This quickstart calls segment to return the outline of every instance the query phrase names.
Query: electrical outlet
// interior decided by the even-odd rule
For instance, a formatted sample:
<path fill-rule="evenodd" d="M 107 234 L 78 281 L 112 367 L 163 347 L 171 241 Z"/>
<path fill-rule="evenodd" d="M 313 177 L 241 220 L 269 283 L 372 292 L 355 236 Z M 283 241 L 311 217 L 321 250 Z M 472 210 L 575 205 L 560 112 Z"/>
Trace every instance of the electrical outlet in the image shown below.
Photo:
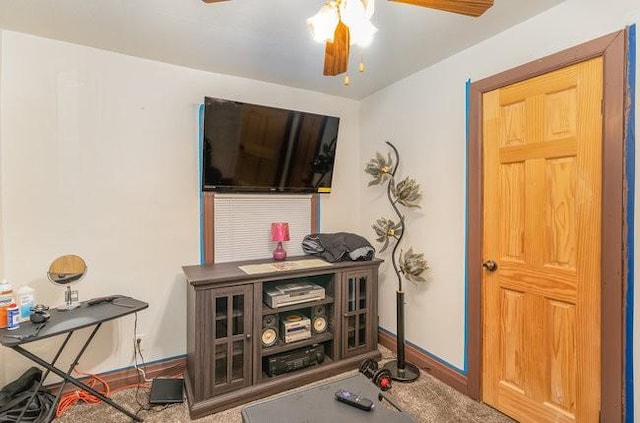
<path fill-rule="evenodd" d="M 135 343 L 135 348 L 139 351 L 144 351 L 144 344 L 143 339 L 144 341 L 145 335 L 143 334 L 136 334 L 134 341 Z"/>

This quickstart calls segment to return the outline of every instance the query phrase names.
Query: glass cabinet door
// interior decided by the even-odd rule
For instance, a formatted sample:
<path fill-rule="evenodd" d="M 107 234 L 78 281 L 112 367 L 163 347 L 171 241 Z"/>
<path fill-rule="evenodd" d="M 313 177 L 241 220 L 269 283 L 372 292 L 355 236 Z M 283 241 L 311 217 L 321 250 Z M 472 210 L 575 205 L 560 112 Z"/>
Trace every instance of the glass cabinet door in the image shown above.
<path fill-rule="evenodd" d="M 252 292 L 250 286 L 238 286 L 240 287 L 211 289 L 211 317 L 213 321 L 211 327 L 209 347 L 209 379 L 210 393 L 213 395 L 250 385 L 252 381 L 251 372 L 252 364 L 251 347 Z"/>
<path fill-rule="evenodd" d="M 344 312 L 343 317 L 343 356 L 346 357 L 356 355 L 371 349 L 373 344 L 372 329 L 372 325 L 371 321 L 372 317 L 372 275 L 370 271 L 357 272 L 347 273 L 343 285 L 343 308 Z"/>

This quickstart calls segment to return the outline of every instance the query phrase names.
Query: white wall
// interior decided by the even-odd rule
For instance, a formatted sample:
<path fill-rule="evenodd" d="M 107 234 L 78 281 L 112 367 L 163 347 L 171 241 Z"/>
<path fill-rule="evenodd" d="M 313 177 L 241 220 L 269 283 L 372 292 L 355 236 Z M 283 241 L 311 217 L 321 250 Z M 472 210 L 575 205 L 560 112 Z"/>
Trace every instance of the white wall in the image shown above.
<path fill-rule="evenodd" d="M 45 272 L 53 257 L 70 251 L 84 255 L 90 272 L 78 287 L 83 298 L 119 291 L 149 301 L 150 309 L 140 314 L 139 331 L 147 334 L 149 360 L 184 354 L 184 287 L 179 266 L 198 262 L 198 203 L 196 165 L 196 109 L 204 94 L 342 116 L 333 194 L 322 197 L 322 231 L 356 230 L 374 240 L 370 225 L 376 217 L 391 215 L 380 187 L 368 187 L 362 168 L 375 151 L 386 151 L 384 140 L 393 141 L 402 154 L 399 176 L 414 176 L 423 186 L 422 210 L 408 212 L 408 235 L 403 244 L 424 252 L 431 265 L 428 285 L 406 284 L 407 298 L 406 338 L 457 368 L 464 368 L 465 84 L 466 78 L 477 80 L 619 29 L 640 20 L 640 4 L 635 0 L 569 0 L 549 11 L 378 92 L 360 103 L 360 117 L 357 102 L 260 82 L 201 72 L 10 32 L 1 32 L 0 129 L 0 195 L 4 219 L 0 225 L 0 266 L 4 260 L 5 276 L 30 283 L 37 290 L 38 301 L 54 304 L 62 301 L 62 292 L 45 280 Z M 107 325 L 79 367 L 98 371 L 125 366 L 131 363 L 132 319 Z M 395 332 L 395 279 L 388 260 L 382 266 L 380 290 L 380 325 Z M 9 352 L 3 362 L 8 380 L 28 365 Z M 635 368 L 639 369 L 640 338 L 635 336 Z M 640 404 L 640 389 L 636 389 L 635 404 Z M 640 304 L 640 289 L 636 288 L 636 304 Z"/>
<path fill-rule="evenodd" d="M 457 55 L 404 79 L 364 100 L 361 105 L 361 156 L 364 164 L 377 151 L 385 151 L 384 141 L 388 139 L 399 148 L 401 156 L 400 176 L 412 176 L 422 184 L 424 193 L 421 212 L 408 212 L 408 236 L 402 245 L 424 252 L 430 263 L 429 283 L 423 286 L 407 284 L 406 335 L 408 340 L 459 369 L 465 368 L 464 320 L 465 200 L 465 113 L 464 84 L 467 79 L 478 80 L 569 47 L 623 28 L 640 20 L 640 4 L 635 0 L 569 0 L 543 14 L 508 30 Z M 394 294 L 397 284 L 389 260 L 382 265 L 380 289 L 380 326 L 396 331 Z M 362 177 L 361 232 L 373 239 L 370 223 L 377 217 L 391 214 L 379 189 L 366 188 L 367 179 Z M 640 338 L 635 336 L 634 366 L 637 373 L 640 368 Z M 636 286 L 634 304 L 640 304 L 640 293 Z M 640 404 L 640 389 L 635 389 L 635 404 Z M 636 207 L 636 240 L 639 236 L 637 224 L 639 217 Z M 635 326 L 640 322 L 639 312 L 635 312 Z M 640 119 L 636 113 L 636 134 Z M 639 198 L 638 182 L 636 180 L 636 198 Z M 640 255 L 636 248 L 636 264 Z M 379 209 L 370 205 L 379 204 Z"/>
<path fill-rule="evenodd" d="M 408 236 L 403 243 L 404 248 L 411 246 L 424 253 L 430 262 L 429 283 L 422 286 L 407 284 L 406 339 L 460 369 L 464 368 L 465 349 L 464 338 L 465 319 L 464 288 L 465 268 L 465 80 L 478 80 L 623 28 L 640 20 L 640 3 L 636 0 L 568 0 L 560 5 L 465 51 L 400 81 L 363 100 L 361 106 L 361 148 L 362 166 L 377 151 L 387 151 L 383 143 L 387 138 L 398 147 L 401 155 L 400 176 L 412 176 L 422 184 L 424 195 L 421 212 L 408 212 Z M 394 294 L 397 283 L 388 260 L 383 266 L 380 288 L 380 326 L 396 332 Z M 362 177 L 361 232 L 374 239 L 370 224 L 376 218 L 390 212 L 379 189 L 366 188 L 367 178 Z M 636 337 L 636 370 L 640 343 Z M 636 287 L 636 305 L 640 302 Z"/>
<path fill-rule="evenodd" d="M 4 261 L 3 236 L 2 227 L 3 229 L 2 220 L 2 207 L 0 207 L 0 279 L 4 277 Z M 0 31 L 0 59 L 2 56 L 2 45 L 3 35 L 2 31 Z M 2 176 L 2 161 L 0 157 L 0 186 L 1 188 Z M 2 60 L 0 60 L 0 81 L 2 76 Z M 2 135 L 1 126 L 2 122 L 0 118 L 0 146 L 1 144 L 1 133 Z M 2 190 L 0 190 L 0 206 L 2 203 Z M 2 88 L 0 85 L 0 99 L 2 95 Z M 1 115 L 1 107 L 2 105 L 0 101 L 0 117 Z M 1 369 L 0 370 L 0 377 L 2 376 Z"/>
<path fill-rule="evenodd" d="M 0 279 L 4 277 L 4 260 L 3 237 L 2 211 L 2 207 L 0 207 Z M 0 389 L 5 385 L 1 382 L 5 380 L 4 366 L 0 366 Z M 5 348 L 0 348 L 0 363 L 4 363 Z M 2 56 L 2 38 L 3 34 L 0 30 L 0 59 Z M 0 186 L 1 188 L 2 176 L 2 161 L 0 156 Z M 0 79 L 1 81 L 2 69 L 2 60 L 0 60 Z M 2 191 L 0 188 L 0 205 L 3 203 L 2 198 Z M 0 147 L 1 145 L 1 121 L 0 119 Z M 2 88 L 0 85 L 0 99 L 2 95 Z M 1 115 L 1 102 L 0 104 L 0 117 Z"/>
<path fill-rule="evenodd" d="M 49 282 L 45 275 L 51 261 L 60 254 L 73 253 L 83 256 L 88 264 L 88 275 L 77 285 L 82 299 L 114 293 L 126 294 L 147 301 L 151 307 L 138 315 L 138 333 L 145 334 L 146 361 L 185 354 L 185 285 L 180 266 L 199 263 L 199 184 L 197 170 L 197 110 L 206 95 L 341 116 L 333 193 L 322 198 L 322 228 L 327 231 L 348 230 L 359 227 L 358 214 L 352 211 L 357 202 L 358 179 L 359 147 L 358 103 L 352 100 L 235 77 L 203 72 L 7 31 L 2 36 L 0 93 L 0 138 L 2 214 L 1 239 L 4 243 L 4 275 L 16 282 L 26 282 L 36 289 L 37 302 L 55 305 L 63 301 L 63 290 Z M 83 370 L 102 371 L 125 367 L 132 363 L 133 316 L 104 325 L 78 367 Z M 2 363 L 7 381 L 12 379 L 30 364 L 9 351 Z M 32 348 L 51 357 L 54 348 L 40 343 Z"/>

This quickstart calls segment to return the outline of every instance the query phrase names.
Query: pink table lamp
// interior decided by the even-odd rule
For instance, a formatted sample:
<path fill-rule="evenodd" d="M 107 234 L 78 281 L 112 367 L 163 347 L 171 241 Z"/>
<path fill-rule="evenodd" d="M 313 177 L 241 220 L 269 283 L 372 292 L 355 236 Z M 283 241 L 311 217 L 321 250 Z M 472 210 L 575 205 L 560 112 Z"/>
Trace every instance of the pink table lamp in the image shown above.
<path fill-rule="evenodd" d="M 276 249 L 273 252 L 273 259 L 277 261 L 282 261 L 286 259 L 287 254 L 282 245 L 282 241 L 290 241 L 288 222 L 275 222 L 271 224 L 271 232 L 272 240 L 278 242 Z"/>

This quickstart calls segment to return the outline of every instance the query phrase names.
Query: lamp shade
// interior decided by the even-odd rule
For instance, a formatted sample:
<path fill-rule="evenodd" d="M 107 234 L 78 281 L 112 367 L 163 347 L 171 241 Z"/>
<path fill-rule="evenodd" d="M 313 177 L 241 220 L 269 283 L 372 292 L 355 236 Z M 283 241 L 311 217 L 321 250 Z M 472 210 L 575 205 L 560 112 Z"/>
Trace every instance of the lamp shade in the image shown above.
<path fill-rule="evenodd" d="M 289 241 L 290 239 L 289 231 L 289 227 L 287 222 L 275 222 L 271 224 L 271 235 L 273 241 Z"/>
<path fill-rule="evenodd" d="M 333 42 L 335 30 L 339 20 L 339 16 L 336 7 L 327 3 L 319 10 L 317 14 L 306 20 L 314 40 L 318 42 Z"/>
<path fill-rule="evenodd" d="M 366 47 L 372 42 L 374 34 L 377 32 L 377 28 L 369 21 L 374 11 L 374 4 L 373 0 L 364 1 L 362 0 L 343 0 L 340 4 L 340 13 L 342 21 L 349 27 L 350 35 L 350 44 L 354 44 L 362 47 Z"/>

